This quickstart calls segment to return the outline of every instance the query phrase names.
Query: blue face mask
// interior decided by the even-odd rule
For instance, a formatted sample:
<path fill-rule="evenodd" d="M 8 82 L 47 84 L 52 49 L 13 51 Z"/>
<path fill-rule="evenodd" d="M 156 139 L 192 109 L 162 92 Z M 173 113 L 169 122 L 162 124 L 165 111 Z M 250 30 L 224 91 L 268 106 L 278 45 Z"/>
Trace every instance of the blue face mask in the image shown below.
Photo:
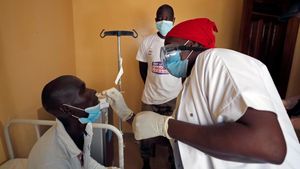
<path fill-rule="evenodd" d="M 161 35 L 166 36 L 168 32 L 172 29 L 173 25 L 173 22 L 171 21 L 164 20 L 156 22 L 156 27 L 158 31 L 159 31 Z"/>
<path fill-rule="evenodd" d="M 90 123 L 88 122 L 92 123 L 96 121 L 100 116 L 101 114 L 100 103 L 94 106 L 83 109 L 73 106 L 66 104 L 63 105 L 79 110 L 83 111 L 89 114 L 87 118 L 80 118 L 74 115 L 71 115 L 76 118 L 83 124 Z"/>
<path fill-rule="evenodd" d="M 179 78 L 182 77 L 186 77 L 188 64 L 188 60 L 187 59 L 183 60 L 181 60 L 180 51 L 175 51 L 174 53 L 170 54 L 170 56 L 165 60 L 164 65 L 170 74 L 174 76 Z"/>
<path fill-rule="evenodd" d="M 169 56 L 165 57 L 167 59 L 164 59 L 164 66 L 168 71 L 170 74 L 174 76 L 179 78 L 181 77 L 185 77 L 187 76 L 188 60 L 188 59 L 193 52 L 193 51 L 190 52 L 186 58 L 187 59 L 182 60 L 180 55 L 181 51 L 180 50 L 176 50 L 172 52 L 167 54 Z M 189 41 L 189 40 L 183 45 L 185 46 Z"/>

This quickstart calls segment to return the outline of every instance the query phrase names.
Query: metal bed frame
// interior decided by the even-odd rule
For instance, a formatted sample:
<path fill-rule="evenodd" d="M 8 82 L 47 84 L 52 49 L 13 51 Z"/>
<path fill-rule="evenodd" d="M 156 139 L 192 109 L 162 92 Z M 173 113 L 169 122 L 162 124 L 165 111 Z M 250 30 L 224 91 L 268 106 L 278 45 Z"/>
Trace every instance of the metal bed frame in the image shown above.
<path fill-rule="evenodd" d="M 8 153 L 9 159 L 14 159 L 15 157 L 12 144 L 10 135 L 9 131 L 9 127 L 14 124 L 29 124 L 34 126 L 35 131 L 37 138 L 40 138 L 41 137 L 40 132 L 38 126 L 52 126 L 56 124 L 56 122 L 55 121 L 47 120 L 38 120 L 20 119 L 13 119 L 11 120 L 5 124 L 4 129 L 4 133 L 5 139 L 7 146 Z M 109 124 L 95 123 L 92 124 L 93 128 L 108 129 L 115 133 L 118 139 L 119 157 L 119 167 L 120 169 L 124 169 L 124 144 L 122 134 L 117 128 Z"/>

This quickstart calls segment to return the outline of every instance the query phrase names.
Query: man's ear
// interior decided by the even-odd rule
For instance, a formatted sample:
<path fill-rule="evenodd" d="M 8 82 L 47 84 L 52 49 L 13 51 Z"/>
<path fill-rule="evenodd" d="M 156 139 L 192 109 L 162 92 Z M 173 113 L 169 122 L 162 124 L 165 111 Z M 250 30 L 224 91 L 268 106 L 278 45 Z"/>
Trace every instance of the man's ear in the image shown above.
<path fill-rule="evenodd" d="M 175 24 L 175 16 L 173 19 L 173 24 Z"/>
<path fill-rule="evenodd" d="M 55 116 L 58 117 L 66 118 L 67 117 L 71 115 L 72 114 L 70 108 L 64 105 L 62 105 L 59 107 L 59 111 L 57 112 L 55 112 Z"/>

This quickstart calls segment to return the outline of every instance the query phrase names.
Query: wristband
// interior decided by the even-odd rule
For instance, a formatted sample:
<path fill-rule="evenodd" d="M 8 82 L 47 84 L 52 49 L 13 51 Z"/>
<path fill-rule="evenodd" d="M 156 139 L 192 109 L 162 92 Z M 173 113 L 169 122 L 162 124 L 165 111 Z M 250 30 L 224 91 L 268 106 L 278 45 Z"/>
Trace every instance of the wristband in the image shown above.
<path fill-rule="evenodd" d="M 164 134 L 166 138 L 171 139 L 171 138 L 168 133 L 168 123 L 169 119 L 175 119 L 171 116 L 168 116 L 165 121 L 164 126 Z"/>
<path fill-rule="evenodd" d="M 130 117 L 131 119 L 134 114 L 133 112 L 129 112 L 131 113 L 126 117 L 121 120 L 126 121 L 130 119 Z"/>

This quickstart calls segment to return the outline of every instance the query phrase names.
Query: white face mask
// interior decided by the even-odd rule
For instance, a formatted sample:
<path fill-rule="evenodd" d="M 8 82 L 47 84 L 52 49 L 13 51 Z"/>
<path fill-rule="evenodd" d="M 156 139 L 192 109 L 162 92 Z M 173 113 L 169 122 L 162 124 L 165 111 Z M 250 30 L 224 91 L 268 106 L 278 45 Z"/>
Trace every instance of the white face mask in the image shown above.
<path fill-rule="evenodd" d="M 169 31 L 173 28 L 173 22 L 171 21 L 164 20 L 156 22 L 156 27 L 158 31 L 159 31 L 161 35 L 166 36 Z"/>

